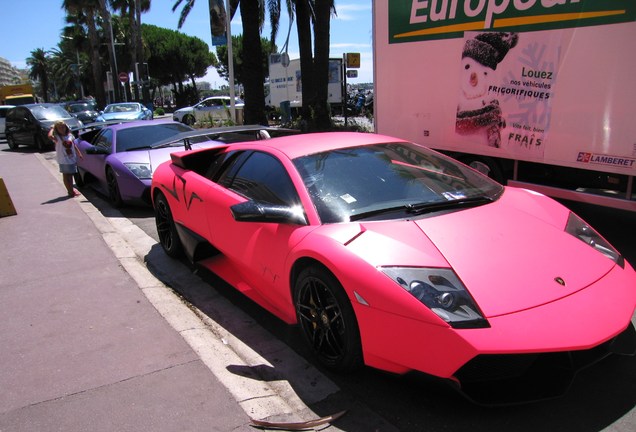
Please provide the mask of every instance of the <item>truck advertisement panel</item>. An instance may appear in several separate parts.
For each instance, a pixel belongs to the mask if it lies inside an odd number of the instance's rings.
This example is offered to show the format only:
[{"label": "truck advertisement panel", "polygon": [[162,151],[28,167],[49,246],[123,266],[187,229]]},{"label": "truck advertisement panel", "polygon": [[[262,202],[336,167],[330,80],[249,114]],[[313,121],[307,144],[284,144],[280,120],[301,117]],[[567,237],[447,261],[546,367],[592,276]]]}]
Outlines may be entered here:
[{"label": "truck advertisement panel", "polygon": [[[282,101],[289,101],[291,107],[302,107],[302,78],[300,64],[300,59],[294,59],[286,61],[282,54],[271,54],[269,62],[269,89],[268,106],[279,107]],[[331,58],[329,62],[328,102],[332,104],[340,104],[342,101],[342,59]]]},{"label": "truck advertisement panel", "polygon": [[404,1],[390,0],[386,2],[374,2],[376,131],[421,143],[437,149],[630,175],[636,175],[636,125],[633,114],[636,110],[636,87],[632,73],[636,68],[636,51],[629,46],[636,38],[636,2],[624,0],[421,0]]}]

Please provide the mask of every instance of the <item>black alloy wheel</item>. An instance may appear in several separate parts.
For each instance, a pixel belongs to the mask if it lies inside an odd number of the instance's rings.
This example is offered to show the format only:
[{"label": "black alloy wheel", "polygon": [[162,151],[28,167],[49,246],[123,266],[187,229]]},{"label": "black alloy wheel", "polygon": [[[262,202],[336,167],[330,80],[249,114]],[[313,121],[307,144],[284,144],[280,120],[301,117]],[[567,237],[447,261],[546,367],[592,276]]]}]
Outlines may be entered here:
[{"label": "black alloy wheel", "polygon": [[108,167],[106,170],[106,174],[108,189],[109,199],[113,207],[118,208],[123,207],[123,200],[122,200],[116,176],[112,168]]},{"label": "black alloy wheel", "polygon": [[334,276],[321,266],[313,266],[302,270],[295,284],[294,297],[297,319],[300,327],[314,354],[323,365],[333,370],[340,372],[355,370],[362,365],[362,351],[358,326],[352,306],[343,288]]},{"label": "black alloy wheel", "polygon": [[181,256],[183,252],[183,248],[177,232],[170,208],[166,198],[161,192],[155,197],[154,208],[156,227],[160,243],[167,255],[173,258],[177,258]]}]

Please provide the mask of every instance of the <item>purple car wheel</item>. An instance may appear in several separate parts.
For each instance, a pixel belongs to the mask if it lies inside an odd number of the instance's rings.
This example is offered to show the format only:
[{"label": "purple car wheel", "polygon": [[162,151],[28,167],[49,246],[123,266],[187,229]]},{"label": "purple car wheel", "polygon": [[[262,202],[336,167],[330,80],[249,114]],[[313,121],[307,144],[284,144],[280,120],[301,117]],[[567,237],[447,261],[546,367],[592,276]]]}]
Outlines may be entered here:
[{"label": "purple car wheel", "polygon": [[313,266],[305,269],[300,273],[295,285],[295,302],[297,317],[301,329],[313,352],[321,363],[330,369],[343,372],[357,369],[362,363],[362,354],[359,331],[353,310],[348,298],[338,281],[331,273],[319,266]]},{"label": "purple car wheel", "polygon": [[160,243],[167,255],[174,258],[179,257],[182,253],[183,249],[176,228],[168,202],[163,194],[159,194],[155,199],[154,210],[156,227]]}]

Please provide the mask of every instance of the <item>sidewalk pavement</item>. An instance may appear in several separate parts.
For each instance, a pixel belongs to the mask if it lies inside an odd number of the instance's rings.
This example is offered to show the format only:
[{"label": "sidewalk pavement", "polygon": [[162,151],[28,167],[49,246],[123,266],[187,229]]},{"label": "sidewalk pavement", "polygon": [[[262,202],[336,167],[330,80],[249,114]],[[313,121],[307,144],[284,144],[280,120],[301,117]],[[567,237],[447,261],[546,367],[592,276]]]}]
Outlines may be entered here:
[{"label": "sidewalk pavement", "polygon": [[82,207],[83,197],[67,198],[65,188],[34,153],[0,152],[0,172],[18,215],[0,218],[0,315],[3,320],[0,332],[0,431],[254,431],[249,425],[250,419],[193,350],[153,307],[135,281],[124,269]]},{"label": "sidewalk pavement", "polygon": [[[320,431],[396,431],[367,407],[342,395],[337,386],[242,313],[232,309],[231,304],[192,273],[184,265],[167,257],[155,241],[115,210],[108,218],[82,195],[68,199],[52,155],[31,152],[0,149],[0,173],[18,214],[0,218],[0,314],[3,318],[0,335],[0,432],[11,431],[223,431],[254,431],[251,419],[287,422],[307,421],[348,409],[348,413],[334,425],[320,426]],[[202,312],[184,301],[163,283],[189,289],[201,296],[212,296],[217,313]],[[231,333],[209,316],[220,316],[224,326],[232,328]]]}]

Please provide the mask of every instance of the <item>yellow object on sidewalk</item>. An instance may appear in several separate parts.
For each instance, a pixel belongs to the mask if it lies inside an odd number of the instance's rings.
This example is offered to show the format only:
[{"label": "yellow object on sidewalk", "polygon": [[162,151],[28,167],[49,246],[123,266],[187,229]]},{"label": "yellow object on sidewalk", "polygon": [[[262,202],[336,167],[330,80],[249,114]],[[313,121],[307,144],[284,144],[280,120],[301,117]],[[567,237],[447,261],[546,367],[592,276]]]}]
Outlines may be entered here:
[{"label": "yellow object on sidewalk", "polygon": [[4,182],[2,178],[0,178],[0,217],[10,216],[12,215],[16,215],[17,213],[11,199],[7,189]]}]

